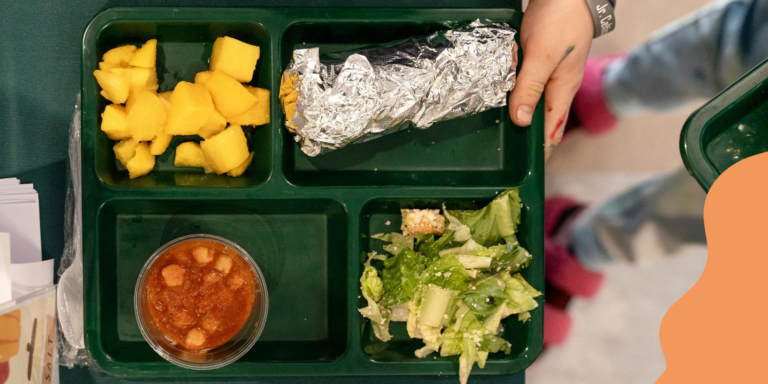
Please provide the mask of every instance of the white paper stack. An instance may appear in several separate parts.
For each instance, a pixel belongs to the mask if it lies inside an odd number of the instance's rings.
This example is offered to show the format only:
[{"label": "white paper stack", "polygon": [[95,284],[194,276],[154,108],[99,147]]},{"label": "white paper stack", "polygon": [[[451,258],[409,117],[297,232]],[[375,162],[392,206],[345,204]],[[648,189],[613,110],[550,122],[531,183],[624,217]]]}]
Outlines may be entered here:
[{"label": "white paper stack", "polygon": [[11,301],[49,286],[53,284],[53,260],[42,261],[39,203],[37,193],[32,184],[21,184],[17,178],[0,179],[0,307],[5,307]]}]

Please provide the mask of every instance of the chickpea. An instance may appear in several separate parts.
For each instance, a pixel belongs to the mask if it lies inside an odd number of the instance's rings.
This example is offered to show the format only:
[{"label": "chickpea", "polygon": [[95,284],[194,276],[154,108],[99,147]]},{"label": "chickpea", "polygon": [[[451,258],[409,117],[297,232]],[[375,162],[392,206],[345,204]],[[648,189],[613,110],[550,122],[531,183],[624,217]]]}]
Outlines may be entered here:
[{"label": "chickpea", "polygon": [[228,256],[220,256],[216,261],[214,265],[215,268],[225,274],[229,273],[233,265],[233,260]]},{"label": "chickpea", "polygon": [[201,321],[201,325],[203,329],[205,329],[206,332],[211,333],[215,332],[219,327],[220,323],[216,318],[210,317],[206,317]]},{"label": "chickpea", "polygon": [[218,272],[212,271],[204,276],[204,286],[209,286],[217,283],[222,281],[223,277]]},{"label": "chickpea", "polygon": [[229,278],[227,282],[230,288],[232,289],[236,289],[240,287],[245,281],[245,278],[240,273],[236,273],[229,277]]},{"label": "chickpea", "polygon": [[187,313],[184,309],[180,311],[176,311],[172,312],[171,316],[172,320],[172,323],[176,328],[185,329],[191,326],[195,322],[195,318]]},{"label": "chickpea", "polygon": [[178,286],[182,285],[185,279],[186,270],[182,267],[176,264],[172,264],[167,266],[162,269],[161,273],[167,286],[171,287]]},{"label": "chickpea", "polygon": [[199,263],[205,264],[213,261],[213,251],[205,247],[197,247],[192,250],[192,254],[195,260]]},{"label": "chickpea", "polygon": [[206,337],[205,332],[197,328],[193,328],[186,334],[185,344],[188,349],[200,349],[204,345],[206,341]]}]

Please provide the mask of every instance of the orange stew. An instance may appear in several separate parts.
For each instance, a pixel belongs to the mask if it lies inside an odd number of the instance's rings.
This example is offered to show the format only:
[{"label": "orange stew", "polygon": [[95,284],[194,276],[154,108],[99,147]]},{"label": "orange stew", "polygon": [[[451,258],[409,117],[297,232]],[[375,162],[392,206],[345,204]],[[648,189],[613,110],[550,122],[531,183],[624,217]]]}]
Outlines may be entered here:
[{"label": "orange stew", "polygon": [[161,332],[173,342],[190,350],[206,350],[222,345],[239,332],[248,318],[256,298],[257,285],[254,273],[247,261],[236,251],[219,242],[201,239],[186,241],[173,246],[160,255],[149,270],[144,290],[150,316]]}]

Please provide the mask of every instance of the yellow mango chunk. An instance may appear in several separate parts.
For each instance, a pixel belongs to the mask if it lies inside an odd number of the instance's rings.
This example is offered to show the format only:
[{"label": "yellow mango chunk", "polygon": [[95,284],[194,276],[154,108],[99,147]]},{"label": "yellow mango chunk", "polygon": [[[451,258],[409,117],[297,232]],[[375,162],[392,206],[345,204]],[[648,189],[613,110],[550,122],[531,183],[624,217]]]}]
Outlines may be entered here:
[{"label": "yellow mango chunk", "polygon": [[260,47],[251,45],[230,37],[225,37],[216,38],[212,51],[209,68],[212,71],[219,70],[240,82],[250,82],[252,78],[257,62],[260,56]]},{"label": "yellow mango chunk", "polygon": [[167,92],[159,93],[158,95],[164,107],[167,114],[169,114],[171,109],[170,98],[172,91],[165,91]]},{"label": "yellow mango chunk", "polygon": [[147,174],[154,168],[155,162],[155,156],[150,153],[150,149],[146,143],[140,143],[136,148],[134,157],[126,164],[126,168],[128,169],[130,178],[133,179]]},{"label": "yellow mango chunk", "polygon": [[247,169],[251,162],[253,158],[253,152],[251,152],[247,159],[240,165],[237,167],[231,170],[227,173],[230,176],[234,177],[238,177],[242,175]]},{"label": "yellow mango chunk", "polygon": [[136,51],[137,51],[137,47],[133,45],[126,45],[119,47],[115,48],[108,51],[104,54],[102,60],[107,63],[116,64],[127,66],[133,57]]},{"label": "yellow mango chunk", "polygon": [[154,139],[162,130],[167,118],[167,115],[162,103],[157,95],[149,91],[144,91],[138,94],[134,105],[128,112],[127,119],[129,130],[134,140],[139,141],[149,141]]},{"label": "yellow mango chunk", "polygon": [[130,139],[119,142],[112,148],[115,154],[117,159],[125,166],[135,155],[135,151],[139,143],[133,139]]},{"label": "yellow mango chunk", "polygon": [[177,167],[207,167],[208,164],[200,144],[193,142],[186,142],[179,145],[176,149],[174,164]]},{"label": "yellow mango chunk", "polygon": [[207,123],[214,111],[214,105],[211,97],[205,86],[182,81],[176,86],[170,99],[171,109],[165,129],[166,132],[173,135],[193,135],[197,134],[201,127]]},{"label": "yellow mango chunk", "polygon": [[102,89],[101,95],[113,103],[118,104],[125,103],[128,97],[131,83],[131,75],[128,73],[115,73],[113,69],[109,71],[95,70],[94,75],[99,85]]},{"label": "yellow mango chunk", "polygon": [[119,67],[111,69],[112,73],[122,74],[120,75],[127,74],[131,77],[131,85],[129,89],[129,95],[125,103],[128,112],[131,109],[136,100],[137,95],[143,91],[150,91],[155,92],[158,88],[158,81],[155,68],[140,68],[136,67],[126,68]]},{"label": "yellow mango chunk", "polygon": [[152,68],[156,66],[156,62],[157,39],[151,39],[144,44],[141,48],[136,51],[131,59],[130,58],[129,64],[133,66],[145,68]]},{"label": "yellow mango chunk", "polygon": [[150,145],[150,153],[153,155],[158,156],[163,154],[169,146],[173,136],[163,131],[161,131],[152,141]]},{"label": "yellow mango chunk", "polygon": [[207,81],[210,76],[212,72],[210,71],[204,71],[196,74],[194,79],[194,83],[197,84],[203,84]]},{"label": "yellow mango chunk", "polygon": [[155,67],[151,68],[131,67],[133,68],[113,68],[112,71],[120,73],[126,71],[130,73],[131,77],[131,90],[143,90],[156,91],[158,88],[158,79]]},{"label": "yellow mango chunk", "polygon": [[257,103],[243,114],[230,118],[229,121],[231,124],[257,126],[266,124],[270,122],[270,110],[269,105],[270,95],[270,91],[266,89],[246,86],[246,89],[257,98]]},{"label": "yellow mango chunk", "polygon": [[110,62],[108,62],[103,61],[99,63],[99,69],[103,71],[108,71],[114,68],[122,68],[126,67],[122,64],[108,63]]},{"label": "yellow mango chunk", "polygon": [[131,92],[130,94],[129,92],[129,96],[125,103],[126,111],[126,112],[130,112],[137,99],[138,92]]},{"label": "yellow mango chunk", "polygon": [[210,168],[218,174],[223,174],[239,166],[248,158],[249,154],[246,138],[242,129],[239,125],[233,125],[222,132],[204,141],[200,144]]},{"label": "yellow mango chunk", "polygon": [[127,113],[124,106],[117,104],[112,104],[107,106],[101,116],[102,118],[101,130],[105,132],[110,139],[117,140],[129,139],[131,136],[127,123]]},{"label": "yellow mango chunk", "polygon": [[206,124],[201,127],[197,134],[203,138],[207,139],[221,132],[225,129],[227,125],[227,121],[221,114],[214,110]]},{"label": "yellow mango chunk", "polygon": [[244,113],[256,104],[257,99],[245,87],[232,77],[220,71],[214,71],[205,83],[205,85],[208,89],[212,98],[217,111],[227,118],[230,118]]}]

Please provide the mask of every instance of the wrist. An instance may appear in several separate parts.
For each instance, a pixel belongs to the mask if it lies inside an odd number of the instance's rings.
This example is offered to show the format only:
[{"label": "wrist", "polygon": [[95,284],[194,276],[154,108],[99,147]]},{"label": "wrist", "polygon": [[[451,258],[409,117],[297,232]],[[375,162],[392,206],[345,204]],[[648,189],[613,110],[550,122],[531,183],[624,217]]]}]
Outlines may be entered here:
[{"label": "wrist", "polygon": [[594,29],[594,38],[597,38],[611,32],[615,27],[616,23],[614,11],[614,6],[615,0],[585,0],[589,9],[593,21]]}]

